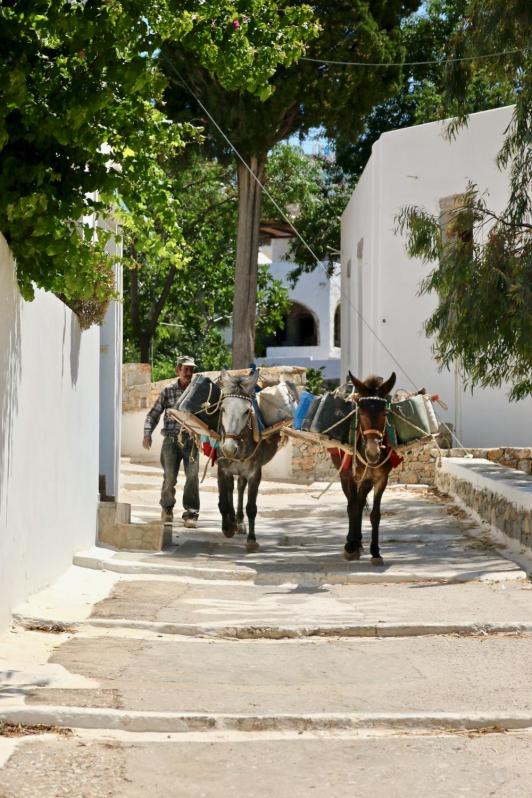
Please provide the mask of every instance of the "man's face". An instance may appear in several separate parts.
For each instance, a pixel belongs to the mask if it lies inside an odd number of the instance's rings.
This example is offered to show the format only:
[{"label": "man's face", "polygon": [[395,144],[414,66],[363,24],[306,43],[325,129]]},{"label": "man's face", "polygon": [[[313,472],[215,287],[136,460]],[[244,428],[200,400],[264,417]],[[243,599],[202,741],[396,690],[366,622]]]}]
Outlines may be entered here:
[{"label": "man's face", "polygon": [[182,365],[177,367],[176,372],[177,376],[182,387],[186,387],[190,384],[194,371],[194,367],[191,365]]}]

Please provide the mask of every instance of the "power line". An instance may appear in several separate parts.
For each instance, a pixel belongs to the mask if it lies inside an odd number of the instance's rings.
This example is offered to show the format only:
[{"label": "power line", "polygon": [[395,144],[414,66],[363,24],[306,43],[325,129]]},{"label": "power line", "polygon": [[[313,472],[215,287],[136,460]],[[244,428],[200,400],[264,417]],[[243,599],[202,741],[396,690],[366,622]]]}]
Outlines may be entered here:
[{"label": "power line", "polygon": [[[252,176],[275,207],[288,224],[298,238],[327,276],[327,270],[324,264],[318,257],[311,247],[299,232],[290,219],[250,167],[215,119],[186,81],[168,56],[162,52],[162,56],[177,76],[182,85],[196,101],[235,154],[238,159]],[[340,290],[347,303],[387,353],[398,368],[415,388],[417,387],[415,382],[358,309],[353,304],[341,284]]]},{"label": "power line", "polygon": [[444,65],[455,62],[469,61],[473,61],[481,59],[486,59],[526,52],[532,48],[521,48],[521,49],[469,56],[453,58],[447,58],[431,60],[403,62],[369,62],[339,61],[308,57],[302,57],[298,60],[326,65],[367,67],[396,67],[407,66],[430,65]]}]

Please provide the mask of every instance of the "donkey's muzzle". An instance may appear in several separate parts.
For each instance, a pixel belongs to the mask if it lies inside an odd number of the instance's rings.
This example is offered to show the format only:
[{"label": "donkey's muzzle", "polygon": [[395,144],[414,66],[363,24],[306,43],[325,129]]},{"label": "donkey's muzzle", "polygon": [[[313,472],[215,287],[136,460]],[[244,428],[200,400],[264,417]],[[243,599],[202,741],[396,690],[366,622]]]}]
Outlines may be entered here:
[{"label": "donkey's muzzle", "polygon": [[235,457],[238,451],[239,445],[239,441],[233,438],[225,437],[221,442],[221,449],[223,454],[227,457]]}]

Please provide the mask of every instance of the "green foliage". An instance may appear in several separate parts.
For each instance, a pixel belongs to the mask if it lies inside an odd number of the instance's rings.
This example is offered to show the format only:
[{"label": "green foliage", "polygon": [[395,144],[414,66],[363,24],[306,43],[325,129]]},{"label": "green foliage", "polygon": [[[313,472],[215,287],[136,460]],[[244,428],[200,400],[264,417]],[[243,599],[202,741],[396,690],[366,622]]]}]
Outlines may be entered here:
[{"label": "green foliage", "polygon": [[[405,208],[399,216],[399,227],[407,236],[408,253],[428,261],[437,261],[437,265],[421,286],[421,292],[436,291],[438,296],[438,308],[426,323],[427,333],[435,336],[435,355],[443,367],[457,361],[463,368],[472,386],[499,386],[506,381],[511,386],[510,399],[522,399],[532,392],[532,202],[530,194],[532,178],[532,52],[529,46],[531,6],[522,0],[512,0],[510,4],[496,0],[471,0],[451,42],[452,56],[473,59],[454,63],[448,69],[444,86],[446,107],[458,115],[450,129],[451,136],[467,121],[469,87],[479,65],[495,86],[512,83],[517,87],[513,117],[498,157],[499,167],[509,170],[510,194],[506,208],[501,212],[491,210],[478,187],[471,184],[465,189],[461,205],[450,216],[451,235],[444,238],[437,219],[419,208]],[[503,58],[474,60],[482,54],[503,50],[521,50]]]},{"label": "green foliage", "polygon": [[[328,136],[335,138],[341,131],[354,136],[363,118],[377,102],[395,90],[401,69],[391,64],[402,60],[404,52],[399,29],[401,18],[419,6],[419,0],[355,0],[312,3],[313,17],[308,17],[307,25],[312,34],[320,33],[307,43],[306,57],[351,60],[383,61],[391,65],[380,69],[360,70],[326,66],[308,61],[298,61],[278,68],[270,79],[268,91],[253,96],[241,90],[228,90],[212,73],[190,58],[181,46],[166,47],[164,65],[171,82],[165,97],[172,117],[179,121],[201,120],[205,129],[206,145],[215,157],[231,163],[235,156],[228,142],[211,122],[207,109],[246,162],[261,175],[272,147],[296,133],[304,136],[311,128],[322,127]],[[237,257],[240,283],[235,290],[235,327],[233,331],[234,353],[238,363],[249,358],[252,341],[253,314],[249,302],[244,307],[240,297],[253,296],[258,238],[260,203],[251,200],[252,192],[247,191],[248,176],[240,181],[241,224]],[[303,12],[304,3],[279,0],[274,6],[287,13],[289,6]]]},{"label": "green foliage", "polygon": [[[284,143],[273,148],[268,161],[266,186],[284,212],[294,223],[303,240],[297,237],[291,241],[290,256],[299,266],[291,275],[294,282],[303,271],[310,271],[316,267],[316,260],[313,255],[326,264],[327,271],[331,275],[339,256],[340,244],[340,218],[354,189],[354,183],[335,162],[323,157],[305,154],[300,147]],[[264,201],[263,217],[282,221],[282,216],[266,197]],[[310,250],[303,242],[309,242]]]},{"label": "green foliage", "polygon": [[[163,244],[169,239],[173,246],[164,245],[158,252],[153,251],[152,238],[132,222],[125,230],[125,263],[133,268],[125,273],[125,306],[124,321],[126,358],[132,360],[153,361],[155,373],[171,376],[176,353],[183,352],[193,354],[201,369],[217,369],[230,364],[231,357],[225,339],[225,330],[230,324],[233,295],[235,252],[234,231],[236,223],[236,190],[232,171],[213,161],[207,161],[198,156],[177,159],[167,165],[166,187],[177,210],[173,226],[157,216],[157,206],[151,208],[153,223]],[[281,324],[289,304],[286,290],[263,266],[258,275],[257,326],[259,333],[271,333]]]},{"label": "green foliage", "polygon": [[[201,3],[154,0],[148,4],[139,0],[58,0],[52,4],[49,0],[18,1],[0,5],[0,228],[16,258],[19,286],[25,299],[32,299],[35,285],[56,293],[75,307],[103,307],[113,292],[112,261],[106,252],[110,231],[90,223],[96,213],[100,217],[110,216],[117,204],[125,206],[130,214],[145,221],[154,252],[160,244],[150,214],[155,199],[160,217],[166,188],[157,163],[170,149],[181,146],[190,131],[168,123],[161,101],[165,82],[160,67],[160,51],[166,41],[179,42],[188,58],[210,70],[224,86],[262,93],[270,92],[269,79],[279,63],[290,64],[299,55],[310,31],[304,25],[309,12],[302,8],[279,13],[275,4],[260,0],[253,3],[254,22],[236,27],[232,22],[240,16],[240,2],[206,0]],[[164,246],[172,248],[176,244],[167,237]],[[174,208],[169,209],[170,222],[175,223]]]},{"label": "green foliage", "polygon": [[323,376],[324,366],[315,369],[313,368],[306,368],[306,381],[305,388],[312,393],[319,395],[323,394],[326,391],[327,387]]},{"label": "green foliage", "polygon": [[[456,112],[456,107],[450,108],[446,82],[445,60],[451,56],[450,41],[463,22],[464,17],[468,12],[469,0],[427,0],[422,9],[404,20],[401,30],[402,43],[405,49],[405,61],[434,61],[438,62],[403,67],[401,80],[396,93],[382,103],[375,105],[364,119],[362,134],[354,138],[348,135],[340,135],[336,141],[337,161],[344,170],[355,177],[361,174],[371,154],[372,146],[384,132],[433,121],[451,116]],[[510,104],[514,101],[517,83],[515,70],[510,70],[494,79],[488,62],[480,59],[468,72],[468,80],[463,84],[464,90],[461,105],[463,113],[471,113]],[[494,43],[493,49],[484,44],[482,52],[498,51],[502,48]]]},{"label": "green foliage", "polygon": [[407,234],[407,250],[410,256],[438,264],[420,285],[420,293],[437,292],[438,307],[425,323],[426,334],[435,338],[434,353],[441,366],[449,368],[459,362],[471,385],[498,386],[505,382],[511,385],[510,399],[522,399],[532,391],[532,226],[524,226],[518,231],[507,219],[496,217],[487,207],[476,186],[470,185],[457,209],[450,214],[450,220],[444,234],[437,218],[418,208],[404,208],[399,217],[399,228]]}]

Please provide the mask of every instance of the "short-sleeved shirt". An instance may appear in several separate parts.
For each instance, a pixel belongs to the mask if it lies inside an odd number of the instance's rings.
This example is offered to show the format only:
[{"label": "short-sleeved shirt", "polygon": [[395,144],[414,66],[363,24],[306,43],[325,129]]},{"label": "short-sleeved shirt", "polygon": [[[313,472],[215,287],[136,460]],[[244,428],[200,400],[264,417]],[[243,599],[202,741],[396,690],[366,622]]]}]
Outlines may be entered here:
[{"label": "short-sleeved shirt", "polygon": [[164,410],[164,419],[161,434],[165,436],[175,436],[179,435],[182,429],[180,423],[166,413],[169,408],[174,408],[183,391],[178,380],[174,382],[168,385],[163,389],[155,403],[148,413],[145,420],[144,427],[144,436],[151,436],[159,421],[161,415]]}]

